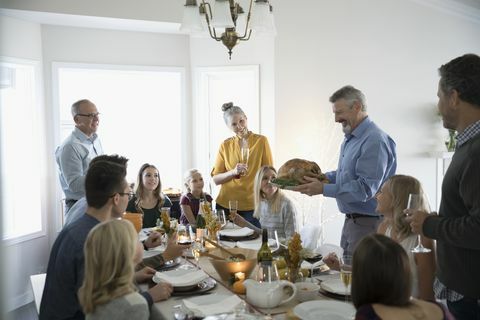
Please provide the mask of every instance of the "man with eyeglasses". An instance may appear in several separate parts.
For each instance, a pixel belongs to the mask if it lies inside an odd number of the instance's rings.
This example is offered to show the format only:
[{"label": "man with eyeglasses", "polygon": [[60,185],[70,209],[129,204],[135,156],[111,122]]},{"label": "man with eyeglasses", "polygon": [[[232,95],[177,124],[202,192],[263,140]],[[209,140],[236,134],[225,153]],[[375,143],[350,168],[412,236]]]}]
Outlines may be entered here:
[{"label": "man with eyeglasses", "polygon": [[84,185],[86,173],[89,166],[90,161],[95,157],[104,153],[99,139],[96,133],[99,123],[99,113],[94,103],[86,99],[82,99],[74,103],[71,107],[71,112],[75,123],[75,127],[73,131],[57,149],[55,154],[57,163],[59,168],[59,177],[61,186],[65,195],[66,214],[71,208],[80,198],[85,197],[85,189]]}]

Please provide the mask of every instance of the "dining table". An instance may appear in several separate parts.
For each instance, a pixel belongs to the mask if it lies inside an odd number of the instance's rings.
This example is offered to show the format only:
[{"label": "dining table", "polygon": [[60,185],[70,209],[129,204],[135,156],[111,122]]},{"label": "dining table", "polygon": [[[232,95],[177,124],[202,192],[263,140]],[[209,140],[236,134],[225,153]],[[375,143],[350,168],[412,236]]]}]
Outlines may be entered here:
[{"label": "dining table", "polygon": [[[210,262],[208,257],[202,256],[199,259],[197,264],[191,255],[188,254],[179,258],[175,264],[177,268],[192,269],[200,268],[216,283],[215,287],[207,292],[202,292],[201,295],[237,296],[242,301],[240,305],[230,311],[231,313],[238,312],[249,315],[244,319],[263,319],[269,311],[274,319],[302,319],[294,313],[294,309],[300,302],[296,297],[289,302],[268,310],[257,307],[246,301],[246,295],[236,295],[232,290],[231,284],[223,281]],[[150,319],[156,320],[163,319],[187,319],[181,310],[185,311],[185,306],[184,299],[189,299],[195,297],[195,293],[190,296],[186,295],[177,296],[172,295],[169,299],[154,303],[151,309]],[[224,241],[220,240],[219,244],[227,248],[239,247],[258,250],[261,245],[261,238],[251,239],[253,240],[239,241]],[[323,281],[327,281],[340,278],[339,272],[330,270],[322,272],[317,272],[311,277],[304,279],[305,282],[311,282],[319,284]],[[318,290],[310,300],[328,301],[337,300],[342,296],[336,295],[332,295],[322,290]],[[162,247],[144,252],[146,256],[150,256],[154,254],[158,254],[162,252]],[[148,290],[148,284],[140,284],[140,290]],[[147,230],[140,231],[140,238],[145,237]],[[207,319],[224,319],[221,317],[213,317]],[[227,229],[235,227],[227,225]],[[252,272],[251,279],[255,273],[256,272]],[[197,316],[192,319],[199,319]]]}]

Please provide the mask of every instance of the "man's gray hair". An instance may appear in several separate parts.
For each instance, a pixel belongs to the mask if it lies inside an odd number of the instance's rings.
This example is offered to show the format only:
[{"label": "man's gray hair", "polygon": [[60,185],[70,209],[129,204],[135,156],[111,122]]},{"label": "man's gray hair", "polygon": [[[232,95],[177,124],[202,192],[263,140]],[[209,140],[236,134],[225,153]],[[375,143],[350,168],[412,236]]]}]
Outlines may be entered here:
[{"label": "man's gray hair", "polygon": [[85,103],[90,103],[92,102],[87,99],[82,99],[72,104],[71,109],[72,118],[73,117],[75,117],[80,111],[80,106]]},{"label": "man's gray hair", "polygon": [[348,85],[341,88],[332,94],[332,95],[329,99],[330,103],[334,103],[338,100],[343,99],[347,100],[348,103],[350,107],[352,107],[354,102],[357,101],[361,104],[362,108],[361,107],[362,112],[367,110],[366,99],[364,94],[359,90],[350,85]]}]

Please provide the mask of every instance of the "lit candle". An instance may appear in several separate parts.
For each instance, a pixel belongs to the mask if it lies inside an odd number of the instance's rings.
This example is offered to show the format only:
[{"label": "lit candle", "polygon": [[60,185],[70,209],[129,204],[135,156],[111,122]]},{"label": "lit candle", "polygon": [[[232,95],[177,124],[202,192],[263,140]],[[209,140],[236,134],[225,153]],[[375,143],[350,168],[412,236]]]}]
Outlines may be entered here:
[{"label": "lit candle", "polygon": [[238,272],[234,274],[234,275],[236,279],[241,281],[245,280],[245,273],[241,272]]}]

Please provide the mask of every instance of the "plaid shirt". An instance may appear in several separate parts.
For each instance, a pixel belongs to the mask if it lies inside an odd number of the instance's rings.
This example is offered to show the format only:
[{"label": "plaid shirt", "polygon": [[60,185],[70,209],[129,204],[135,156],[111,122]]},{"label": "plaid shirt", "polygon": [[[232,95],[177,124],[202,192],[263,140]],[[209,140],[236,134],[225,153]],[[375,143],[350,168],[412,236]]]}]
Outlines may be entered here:
[{"label": "plaid shirt", "polygon": [[[435,278],[433,288],[435,295],[437,299],[445,299],[452,302],[458,301],[463,299],[463,295],[462,295],[455,291],[447,288],[438,278]],[[456,138],[457,142],[456,145],[456,149],[478,134],[480,133],[480,121],[477,121],[466,128],[462,133],[458,134]]]},{"label": "plaid shirt", "polygon": [[480,133],[480,120],[468,126],[463,132],[458,134],[456,138],[457,140],[456,149],[458,148],[476,135]]}]

